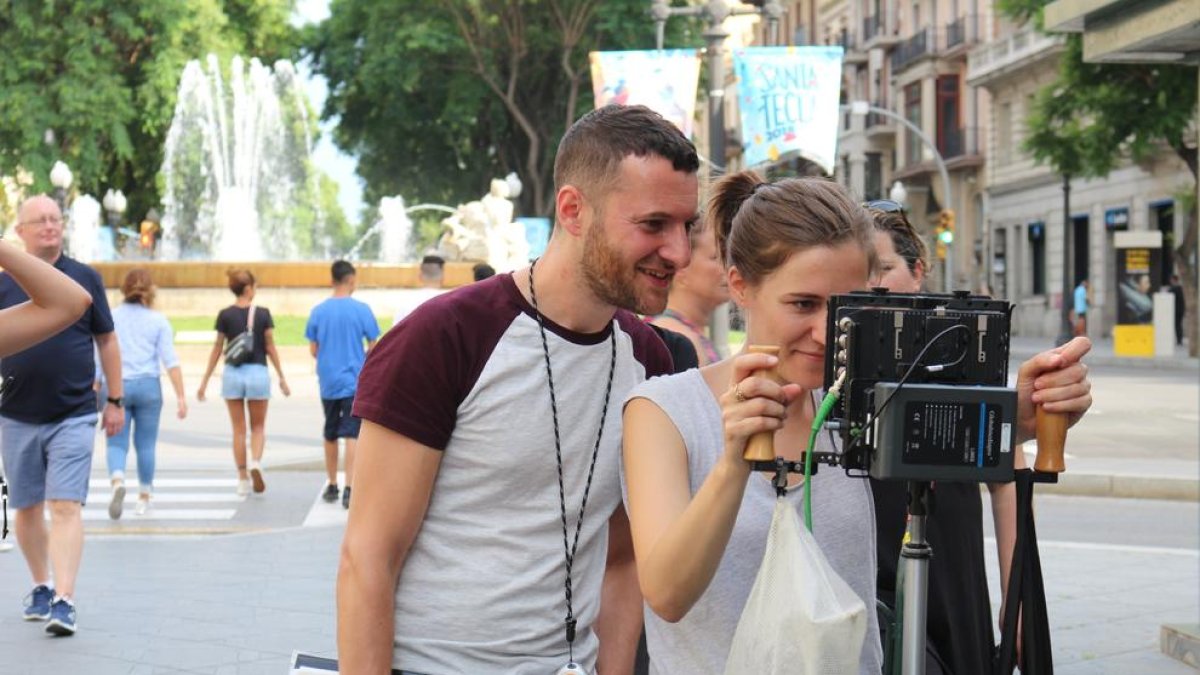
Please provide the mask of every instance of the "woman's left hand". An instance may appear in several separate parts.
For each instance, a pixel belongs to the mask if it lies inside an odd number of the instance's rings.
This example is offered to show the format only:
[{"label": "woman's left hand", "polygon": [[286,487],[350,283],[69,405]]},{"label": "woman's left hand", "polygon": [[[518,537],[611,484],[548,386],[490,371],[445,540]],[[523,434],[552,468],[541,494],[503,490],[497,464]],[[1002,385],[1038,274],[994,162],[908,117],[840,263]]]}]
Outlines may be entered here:
[{"label": "woman's left hand", "polygon": [[281,375],[279,378],[279,384],[281,392],[283,393],[285,397],[290,397],[291,392],[288,384],[285,378]]},{"label": "woman's left hand", "polygon": [[177,415],[178,419],[185,419],[187,415],[188,410],[186,400],[182,397],[177,400]]}]

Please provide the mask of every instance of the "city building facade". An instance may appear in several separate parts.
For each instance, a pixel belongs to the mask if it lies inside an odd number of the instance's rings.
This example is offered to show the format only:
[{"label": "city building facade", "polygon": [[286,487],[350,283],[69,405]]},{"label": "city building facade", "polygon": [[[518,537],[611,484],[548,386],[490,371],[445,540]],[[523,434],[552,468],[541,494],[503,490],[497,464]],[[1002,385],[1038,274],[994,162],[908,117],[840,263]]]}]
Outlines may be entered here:
[{"label": "city building facade", "polygon": [[[913,224],[925,235],[935,256],[930,290],[967,289],[1010,299],[1015,305],[1013,330],[1015,335],[1053,337],[1060,333],[1063,274],[1064,220],[1072,230],[1070,281],[1089,278],[1094,311],[1087,330],[1094,337],[1108,337],[1116,320],[1114,232],[1125,230],[1160,230],[1165,254],[1183,237],[1184,218],[1175,216],[1177,196],[1193,186],[1190,172],[1168,147],[1144,164],[1127,162],[1104,178],[1070,180],[1070,218],[1063,218],[1063,177],[1037,162],[1022,148],[1027,121],[1038,92],[1056,79],[1064,40],[1002,18],[990,0],[803,0],[788,3],[775,35],[786,44],[840,45],[845,48],[843,102],[866,101],[871,107],[867,114],[846,113],[840,130],[836,179],[865,199],[887,198],[898,180]],[[738,168],[735,82],[727,80],[726,120],[731,136],[726,159],[731,168]],[[770,44],[765,21],[739,21],[733,41],[743,44]],[[956,217],[953,244],[937,247],[933,231],[943,209],[952,209]],[[920,129],[922,136],[876,109],[888,110]],[[949,178],[949,194],[943,185],[935,149]],[[1164,265],[1162,284],[1170,277],[1171,265]]]}]

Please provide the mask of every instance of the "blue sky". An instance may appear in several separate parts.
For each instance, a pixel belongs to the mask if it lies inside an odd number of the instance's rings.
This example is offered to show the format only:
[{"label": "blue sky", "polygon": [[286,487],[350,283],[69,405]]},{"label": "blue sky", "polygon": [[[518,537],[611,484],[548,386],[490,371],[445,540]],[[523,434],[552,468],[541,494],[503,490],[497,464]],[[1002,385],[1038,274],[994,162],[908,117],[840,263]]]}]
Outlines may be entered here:
[{"label": "blue sky", "polygon": [[[335,122],[321,122],[322,136],[314,147],[313,154],[314,164],[322,169],[339,184],[339,201],[346,216],[353,225],[358,222],[363,204],[363,187],[355,172],[357,159],[342,152],[332,142],[332,133]],[[329,16],[329,0],[298,0],[293,20],[296,25],[319,22]],[[319,115],[327,95],[327,86],[324,78],[312,75],[307,63],[297,63],[297,69],[305,81],[305,89],[314,108]]]}]

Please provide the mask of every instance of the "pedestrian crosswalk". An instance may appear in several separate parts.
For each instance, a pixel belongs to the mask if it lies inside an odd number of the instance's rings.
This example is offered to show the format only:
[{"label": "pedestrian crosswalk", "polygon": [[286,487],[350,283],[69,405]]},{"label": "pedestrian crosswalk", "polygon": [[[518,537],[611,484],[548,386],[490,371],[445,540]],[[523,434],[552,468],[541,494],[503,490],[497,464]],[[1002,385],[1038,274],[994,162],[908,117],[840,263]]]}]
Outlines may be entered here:
[{"label": "pedestrian crosswalk", "polygon": [[[121,521],[137,524],[147,524],[166,521],[228,521],[233,520],[239,505],[247,499],[236,494],[237,478],[185,475],[156,478],[149,509],[143,514],[136,514],[136,507],[139,494],[139,482],[128,477],[125,482],[126,491]],[[111,482],[105,478],[94,478],[89,481],[89,500],[81,512],[84,522],[111,521],[108,511],[111,495]]]}]

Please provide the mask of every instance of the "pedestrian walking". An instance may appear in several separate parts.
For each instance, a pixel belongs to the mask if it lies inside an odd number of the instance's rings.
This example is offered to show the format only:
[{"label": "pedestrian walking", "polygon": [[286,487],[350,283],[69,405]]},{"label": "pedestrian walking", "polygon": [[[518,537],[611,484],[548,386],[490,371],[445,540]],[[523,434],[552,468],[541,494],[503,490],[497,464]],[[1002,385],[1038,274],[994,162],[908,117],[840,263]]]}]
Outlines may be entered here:
[{"label": "pedestrian walking", "polygon": [[1087,315],[1090,307],[1089,286],[1087,279],[1081,279],[1074,290],[1073,297],[1073,335],[1076,337],[1087,335]]},{"label": "pedestrian walking", "polygon": [[[120,351],[102,280],[97,272],[63,254],[63,220],[57,202],[41,194],[19,206],[17,232],[28,252],[72,279],[89,293],[92,306],[77,320],[52,338],[2,358],[0,374],[6,385],[0,404],[0,450],[9,482],[9,503],[15,509],[14,528],[34,585],[25,600],[24,619],[45,622],[47,631],[58,636],[74,635],[77,625],[75,586],[83,548],[82,507],[87,499],[97,413],[93,384],[95,377],[94,350],[98,350],[101,367],[112,386],[100,416],[106,435],[119,432],[124,422]],[[0,308],[12,308],[31,299],[9,271],[0,274]],[[49,510],[49,528],[44,516]]]},{"label": "pedestrian walking", "polygon": [[427,255],[422,258],[419,269],[420,288],[404,292],[393,316],[393,326],[398,324],[418,307],[428,300],[443,293],[444,269],[445,259],[435,255]]},{"label": "pedestrian walking", "polygon": [[1172,274],[1168,288],[1174,298],[1174,324],[1176,341],[1176,345],[1180,347],[1183,343],[1184,331],[1184,320],[1186,313],[1186,301],[1184,291],[1177,274]]},{"label": "pedestrian walking", "polygon": [[[277,374],[280,391],[286,396],[291,394],[274,341],[274,323],[269,309],[253,304],[256,293],[256,279],[249,269],[232,269],[227,272],[229,290],[237,297],[234,304],[221,310],[216,319],[216,339],[197,393],[197,400],[204,402],[208,382],[223,353],[226,361],[222,376],[221,396],[225,400],[231,421],[233,454],[238,476],[238,496],[265,492],[265,480],[261,463],[265,446],[265,429],[271,386],[267,363],[268,357]],[[250,460],[247,464],[247,417],[249,421]]]},{"label": "pedestrian walking", "polygon": [[122,360],[125,423],[120,432],[108,438],[106,458],[112,489],[108,510],[111,519],[121,518],[126,495],[125,470],[131,435],[137,456],[138,496],[135,514],[144,516],[150,507],[156,463],[156,447],[163,401],[160,373],[165,368],[175,394],[177,418],[184,419],[188,411],[180,364],[174,348],[173,331],[166,317],[152,308],[156,290],[150,272],[143,268],[134,268],[127,273],[120,288],[125,301],[112,311]]},{"label": "pedestrian walking", "polygon": [[555,228],[543,257],[525,268],[458,288],[423,304],[389,332],[369,354],[359,382],[353,412],[363,420],[356,461],[355,483],[338,576],[338,649],[343,672],[383,672],[391,668],[434,675],[476,672],[535,673],[630,672],[641,625],[641,604],[619,484],[620,400],[640,380],[672,370],[667,350],[655,333],[633,313],[661,313],[673,275],[691,256],[686,234],[696,221],[698,158],[690,141],[674,126],[644,106],[606,106],[585,115],[564,134],[555,157]]},{"label": "pedestrian walking", "polygon": [[337,478],[339,439],[345,439],[345,484],[340,494],[343,508],[349,508],[353,476],[355,449],[361,423],[351,412],[359,375],[368,349],[372,348],[379,336],[378,323],[369,306],[351,297],[356,288],[356,271],[352,264],[344,260],[338,260],[331,265],[333,294],[314,308],[308,319],[305,331],[311,353],[316,360],[318,380],[324,415],[323,435],[327,484],[323,494],[323,500],[332,504],[340,498]]}]

